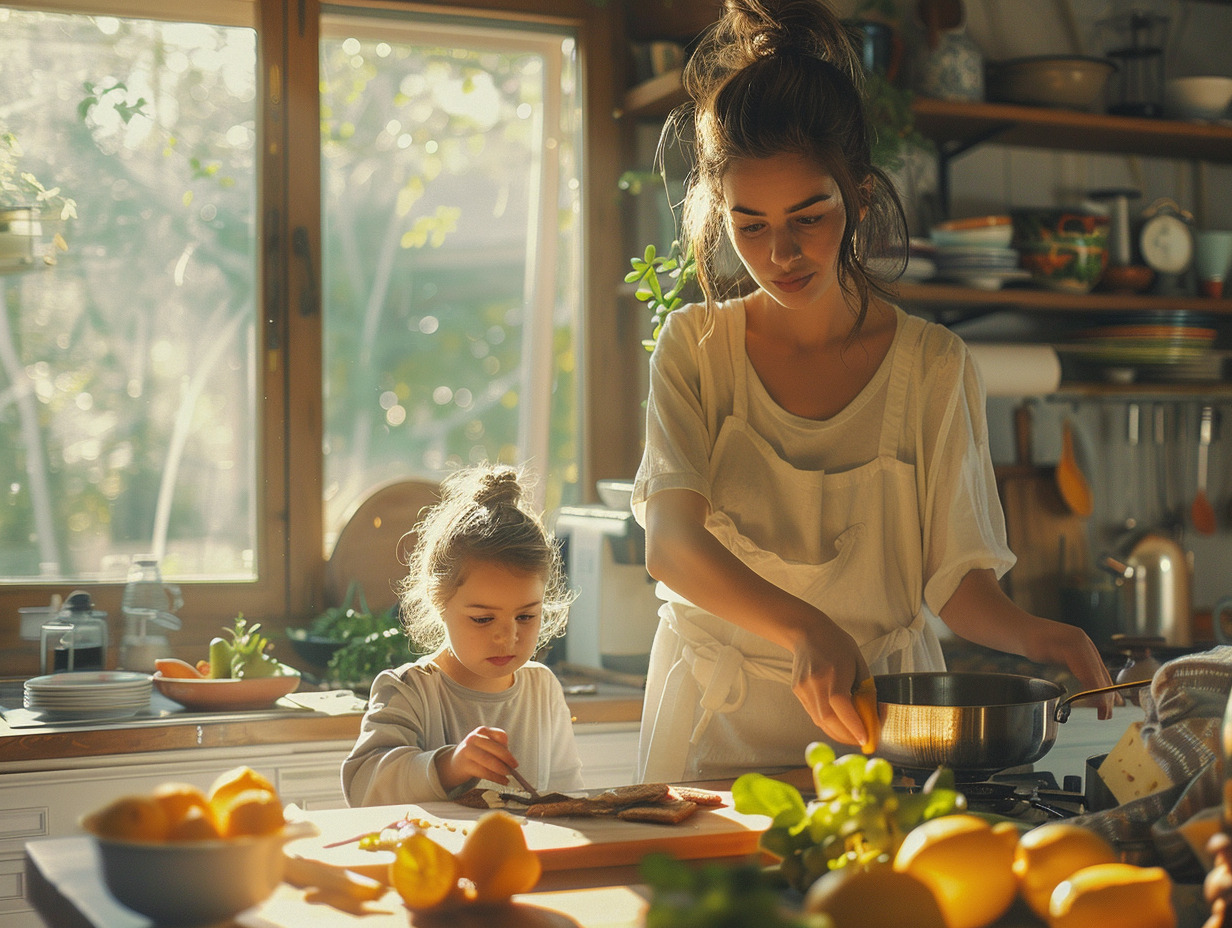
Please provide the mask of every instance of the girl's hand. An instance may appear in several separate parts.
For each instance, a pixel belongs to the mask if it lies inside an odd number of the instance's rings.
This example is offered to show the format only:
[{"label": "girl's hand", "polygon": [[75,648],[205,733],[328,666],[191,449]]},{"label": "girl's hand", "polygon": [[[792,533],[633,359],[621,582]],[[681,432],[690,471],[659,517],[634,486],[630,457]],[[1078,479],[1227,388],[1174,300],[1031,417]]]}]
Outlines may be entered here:
[{"label": "girl's hand", "polygon": [[809,607],[814,614],[798,626],[803,632],[793,648],[792,691],[817,725],[830,739],[843,744],[862,744],[868,735],[854,704],[852,694],[857,683],[870,675],[868,667],[854,639],[820,611]]},{"label": "girl's hand", "polygon": [[442,786],[448,791],[472,779],[483,779],[498,783],[508,783],[510,771],[519,765],[508,747],[508,734],[499,728],[481,726],[465,736],[459,744],[438,754],[435,761]]}]

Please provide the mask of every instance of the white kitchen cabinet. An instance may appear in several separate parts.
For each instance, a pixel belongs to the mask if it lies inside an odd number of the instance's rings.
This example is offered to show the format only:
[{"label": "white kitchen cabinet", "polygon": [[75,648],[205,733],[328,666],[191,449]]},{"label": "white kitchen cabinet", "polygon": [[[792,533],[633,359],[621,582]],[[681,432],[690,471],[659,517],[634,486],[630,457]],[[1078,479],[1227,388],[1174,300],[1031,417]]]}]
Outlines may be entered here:
[{"label": "white kitchen cabinet", "polygon": [[278,745],[74,758],[47,763],[52,769],[25,769],[0,775],[0,922],[8,928],[41,928],[42,924],[26,900],[24,844],[31,839],[77,835],[80,816],[124,794],[148,792],[164,781],[182,781],[207,789],[218,774],[244,763],[270,778],[284,801],[315,810],[344,806],[338,770],[352,743],[324,742]]},{"label": "white kitchen cabinet", "polygon": [[583,780],[588,789],[606,788],[633,784],[636,771],[639,726],[638,722],[582,724],[575,726],[575,738],[583,766]]}]

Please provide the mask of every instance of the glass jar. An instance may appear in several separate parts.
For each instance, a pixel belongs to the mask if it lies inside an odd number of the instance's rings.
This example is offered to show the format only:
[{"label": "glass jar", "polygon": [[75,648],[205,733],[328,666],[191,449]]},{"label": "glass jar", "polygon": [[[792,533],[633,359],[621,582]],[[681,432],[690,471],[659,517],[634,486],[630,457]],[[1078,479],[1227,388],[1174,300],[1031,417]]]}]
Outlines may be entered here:
[{"label": "glass jar", "polygon": [[124,617],[124,630],[120,647],[120,665],[123,669],[140,672],[153,672],[157,658],[170,656],[170,646],[163,631],[179,629],[182,622],[174,612],[184,605],[179,586],[163,583],[157,557],[143,554],[133,557],[122,599],[122,610]]},{"label": "glass jar", "polygon": [[106,669],[109,637],[106,612],[95,610],[89,592],[77,591],[69,596],[62,609],[51,619],[43,624],[40,635],[40,664],[42,673],[86,671],[100,671]]}]

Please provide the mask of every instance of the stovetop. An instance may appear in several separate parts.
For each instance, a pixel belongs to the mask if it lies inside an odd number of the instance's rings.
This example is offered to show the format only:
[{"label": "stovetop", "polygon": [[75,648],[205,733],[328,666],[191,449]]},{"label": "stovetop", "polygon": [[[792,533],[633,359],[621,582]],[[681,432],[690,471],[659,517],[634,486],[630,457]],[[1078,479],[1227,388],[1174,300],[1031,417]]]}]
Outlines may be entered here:
[{"label": "stovetop", "polygon": [[[1066,776],[1060,785],[1051,771],[1036,771],[1031,764],[991,773],[956,775],[956,789],[966,797],[968,810],[995,814],[1032,825],[1075,816],[1088,811],[1081,776]],[[930,772],[895,768],[902,787],[909,790],[922,788]]]}]

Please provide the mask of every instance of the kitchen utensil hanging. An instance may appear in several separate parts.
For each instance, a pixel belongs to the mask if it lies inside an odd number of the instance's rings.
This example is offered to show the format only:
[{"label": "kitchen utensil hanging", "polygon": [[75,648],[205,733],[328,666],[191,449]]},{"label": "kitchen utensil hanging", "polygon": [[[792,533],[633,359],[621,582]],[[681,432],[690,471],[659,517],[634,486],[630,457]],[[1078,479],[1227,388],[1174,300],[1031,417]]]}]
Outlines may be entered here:
[{"label": "kitchen utensil hanging", "polygon": [[1194,527],[1200,534],[1211,535],[1216,531],[1216,517],[1213,506],[1207,495],[1207,487],[1209,448],[1211,443],[1213,411],[1211,406],[1206,405],[1201,408],[1199,428],[1199,441],[1197,467],[1197,487],[1195,496],[1190,509],[1190,516]]},{"label": "kitchen utensil hanging", "polygon": [[1055,473],[1058,488],[1065,502],[1076,515],[1087,518],[1093,514],[1094,506],[1092,490],[1077,460],[1074,449],[1074,423],[1067,416],[1062,423],[1062,447]]}]

